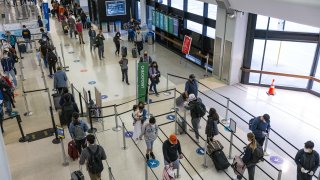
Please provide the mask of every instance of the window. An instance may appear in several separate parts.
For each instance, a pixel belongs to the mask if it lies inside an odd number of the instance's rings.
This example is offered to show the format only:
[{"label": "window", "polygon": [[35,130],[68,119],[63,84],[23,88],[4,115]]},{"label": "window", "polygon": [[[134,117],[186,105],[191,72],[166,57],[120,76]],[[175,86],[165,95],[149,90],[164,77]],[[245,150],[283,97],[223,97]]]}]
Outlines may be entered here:
[{"label": "window", "polygon": [[207,26],[207,36],[213,39],[215,39],[215,32],[216,30],[214,28],[210,27]]},{"label": "window", "polygon": [[216,20],[217,12],[217,5],[212,4],[208,4],[208,18]]},{"label": "window", "polygon": [[205,3],[197,0],[188,0],[188,10],[186,10],[190,13],[192,13],[198,15],[203,16],[204,4]]},{"label": "window", "polygon": [[171,3],[171,7],[178,9],[183,10],[184,0],[172,0]]},{"label": "window", "polygon": [[318,33],[319,33],[319,28],[314,27],[306,25],[296,23],[289,21],[287,21],[279,19],[274,18],[270,18],[270,21],[269,30],[283,31],[300,32]]},{"label": "window", "polygon": [[168,0],[158,0],[159,3],[164,5],[168,5]]},{"label": "window", "polygon": [[259,15],[257,17],[256,25],[256,29],[260,29],[265,30],[267,29],[268,22],[268,18],[270,17]]},{"label": "window", "polygon": [[[261,70],[261,69],[263,54],[265,40],[261,40],[255,39],[254,42],[251,65],[250,69],[257,70]],[[250,83],[259,83],[260,74],[258,73],[250,73],[249,80]]]},{"label": "window", "polygon": [[187,20],[187,29],[192,30],[190,31],[198,32],[196,33],[202,34],[203,26],[202,24],[197,23],[193,21]]}]

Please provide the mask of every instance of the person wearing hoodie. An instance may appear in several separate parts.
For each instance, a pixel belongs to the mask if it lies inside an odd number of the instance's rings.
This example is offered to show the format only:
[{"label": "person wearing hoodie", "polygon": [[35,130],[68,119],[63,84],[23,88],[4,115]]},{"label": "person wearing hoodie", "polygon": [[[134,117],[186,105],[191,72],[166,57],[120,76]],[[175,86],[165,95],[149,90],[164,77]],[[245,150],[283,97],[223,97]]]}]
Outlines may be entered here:
[{"label": "person wearing hoodie", "polygon": [[219,116],[215,109],[214,108],[210,108],[209,113],[210,114],[206,117],[208,118],[206,126],[205,133],[207,136],[208,141],[213,141],[213,137],[219,134],[218,126],[217,126],[219,122]]},{"label": "person wearing hoodie", "polygon": [[141,139],[143,135],[144,136],[147,148],[146,153],[146,159],[149,160],[149,156],[151,156],[152,159],[155,159],[155,156],[153,152],[153,146],[154,142],[157,138],[158,134],[158,126],[156,125],[156,121],[155,117],[151,117],[149,120],[149,123],[145,123],[142,128],[142,132],[140,136],[140,140]]},{"label": "person wearing hoodie", "polygon": [[62,67],[58,67],[57,70],[57,71],[54,75],[54,88],[57,89],[58,93],[61,94],[62,90],[65,88],[67,88],[67,81],[68,79],[65,72],[62,69]]}]

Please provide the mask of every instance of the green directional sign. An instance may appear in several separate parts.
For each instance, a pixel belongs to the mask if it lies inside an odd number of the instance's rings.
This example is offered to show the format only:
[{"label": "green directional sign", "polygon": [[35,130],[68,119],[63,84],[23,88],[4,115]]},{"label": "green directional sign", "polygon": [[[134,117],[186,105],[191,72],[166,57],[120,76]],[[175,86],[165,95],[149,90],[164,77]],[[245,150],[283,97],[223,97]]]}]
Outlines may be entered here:
[{"label": "green directional sign", "polygon": [[146,62],[139,62],[138,65],[138,93],[139,101],[145,102],[145,96],[147,91],[148,75],[148,65],[150,65]]}]

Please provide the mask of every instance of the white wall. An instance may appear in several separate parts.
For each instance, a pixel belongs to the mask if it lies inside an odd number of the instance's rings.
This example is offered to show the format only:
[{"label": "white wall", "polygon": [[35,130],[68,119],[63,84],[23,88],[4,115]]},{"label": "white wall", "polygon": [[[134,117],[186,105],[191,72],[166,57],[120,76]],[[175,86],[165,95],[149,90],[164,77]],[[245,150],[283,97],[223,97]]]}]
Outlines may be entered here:
[{"label": "white wall", "polygon": [[12,180],[11,174],[10,171],[8,162],[7,157],[6,151],[3,138],[2,134],[0,134],[0,179],[3,180]]}]

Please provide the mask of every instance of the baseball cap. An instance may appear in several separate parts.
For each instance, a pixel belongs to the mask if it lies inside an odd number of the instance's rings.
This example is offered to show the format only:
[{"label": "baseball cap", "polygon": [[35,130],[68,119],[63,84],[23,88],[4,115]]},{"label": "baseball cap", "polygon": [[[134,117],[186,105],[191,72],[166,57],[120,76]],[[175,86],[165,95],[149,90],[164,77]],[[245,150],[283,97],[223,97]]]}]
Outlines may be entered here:
[{"label": "baseball cap", "polygon": [[178,142],[177,138],[175,134],[171,134],[169,137],[169,140],[171,144],[177,144]]},{"label": "baseball cap", "polygon": [[190,94],[188,98],[189,101],[191,101],[197,98],[195,96],[194,94]]}]

